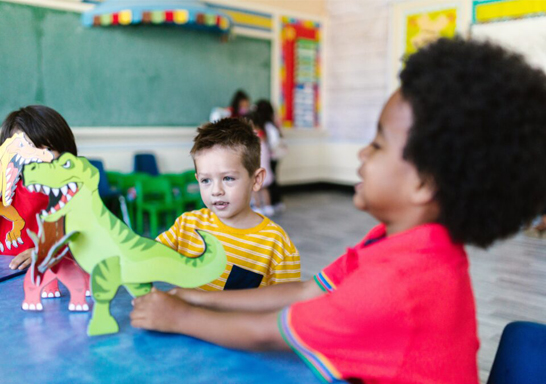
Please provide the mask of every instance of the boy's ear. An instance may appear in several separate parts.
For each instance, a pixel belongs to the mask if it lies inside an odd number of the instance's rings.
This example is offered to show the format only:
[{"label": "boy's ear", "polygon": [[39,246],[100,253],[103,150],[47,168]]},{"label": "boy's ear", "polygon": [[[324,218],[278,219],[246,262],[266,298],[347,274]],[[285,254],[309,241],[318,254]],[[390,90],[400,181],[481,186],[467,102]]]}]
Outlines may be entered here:
[{"label": "boy's ear", "polygon": [[260,168],[254,172],[254,180],[252,189],[254,192],[258,192],[261,188],[265,179],[266,175],[266,171],[264,168]]},{"label": "boy's ear", "polygon": [[412,202],[417,205],[422,205],[427,204],[433,201],[436,195],[437,189],[436,185],[431,177],[420,177],[416,183],[411,197]]}]

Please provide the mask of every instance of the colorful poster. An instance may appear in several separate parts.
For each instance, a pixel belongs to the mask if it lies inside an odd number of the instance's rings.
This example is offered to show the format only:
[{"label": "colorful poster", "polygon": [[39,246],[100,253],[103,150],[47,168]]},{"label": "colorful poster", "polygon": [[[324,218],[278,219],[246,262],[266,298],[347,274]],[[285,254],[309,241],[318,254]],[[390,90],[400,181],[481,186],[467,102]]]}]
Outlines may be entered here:
[{"label": "colorful poster", "polygon": [[414,53],[423,46],[442,37],[451,37],[455,36],[457,23],[457,8],[446,9],[430,12],[423,12],[406,16],[406,36],[404,56],[408,56]]},{"label": "colorful poster", "polygon": [[442,37],[450,38],[456,35],[467,36],[470,26],[471,2],[456,0],[408,0],[392,2],[390,6],[389,29],[389,65],[388,86],[389,92],[393,92],[400,85],[398,76],[403,66],[404,60],[423,46]]},{"label": "colorful poster", "polygon": [[319,126],[320,110],[320,45],[321,41],[320,24],[314,22],[300,20],[283,16],[281,30],[281,94],[280,111],[283,127],[312,128]]},{"label": "colorful poster", "polygon": [[503,21],[525,18],[532,17],[544,17],[546,14],[546,1],[542,0],[474,0],[472,4],[473,23],[476,24]]}]

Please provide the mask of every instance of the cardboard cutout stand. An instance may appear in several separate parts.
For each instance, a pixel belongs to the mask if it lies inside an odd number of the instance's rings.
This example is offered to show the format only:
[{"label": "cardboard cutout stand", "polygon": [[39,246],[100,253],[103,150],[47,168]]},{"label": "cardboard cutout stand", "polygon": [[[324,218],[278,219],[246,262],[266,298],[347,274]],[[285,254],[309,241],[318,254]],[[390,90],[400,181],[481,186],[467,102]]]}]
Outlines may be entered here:
[{"label": "cardboard cutout stand", "polygon": [[[91,291],[94,302],[93,313],[88,329],[88,335],[100,335],[118,332],[119,328],[117,323],[110,313],[110,302],[115,296],[120,286],[124,286],[133,297],[141,296],[149,292],[154,281],[161,281],[187,288],[198,287],[214,280],[224,272],[226,265],[226,255],[221,243],[210,233],[199,231],[197,233],[205,243],[205,251],[197,257],[187,257],[155,241],[138,236],[105,207],[98,194],[99,172],[85,158],[66,153],[50,164],[29,164],[24,170],[25,187],[37,190],[48,190],[60,192],[56,199],[51,199],[48,207],[40,216],[46,222],[54,222],[64,217],[64,234],[55,244],[42,260],[36,255],[33,259],[31,267],[31,282],[39,286],[46,278],[45,273],[64,259],[63,246],[68,243],[74,259],[83,270],[91,275]],[[49,243],[45,232],[45,243]]]}]

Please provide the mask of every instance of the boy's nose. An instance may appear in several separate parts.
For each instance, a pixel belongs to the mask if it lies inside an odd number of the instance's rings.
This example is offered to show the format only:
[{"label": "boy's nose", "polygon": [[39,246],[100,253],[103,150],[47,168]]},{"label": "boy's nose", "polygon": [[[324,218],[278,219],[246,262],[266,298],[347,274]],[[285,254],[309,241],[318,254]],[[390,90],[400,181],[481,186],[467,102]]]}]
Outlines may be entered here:
[{"label": "boy's nose", "polygon": [[213,187],[212,191],[212,195],[215,196],[220,196],[224,194],[224,192],[220,185],[219,184],[215,184]]},{"label": "boy's nose", "polygon": [[365,161],[368,155],[369,150],[370,146],[369,145],[364,147],[358,152],[358,159],[363,162],[364,161]]}]

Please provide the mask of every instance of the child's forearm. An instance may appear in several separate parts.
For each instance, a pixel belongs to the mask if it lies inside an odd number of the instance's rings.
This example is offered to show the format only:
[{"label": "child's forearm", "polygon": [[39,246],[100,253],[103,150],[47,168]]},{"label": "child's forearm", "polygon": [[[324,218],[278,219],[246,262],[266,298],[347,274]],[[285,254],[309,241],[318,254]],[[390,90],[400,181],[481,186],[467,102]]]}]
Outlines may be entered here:
[{"label": "child's forearm", "polygon": [[205,292],[193,290],[176,290],[175,294],[192,304],[198,306],[223,311],[236,311],[259,312],[277,311],[295,302],[311,299],[315,297],[320,296],[323,292],[313,280],[303,282],[299,282],[285,283],[254,289],[221,291],[217,292]]},{"label": "child's forearm", "polygon": [[185,315],[178,317],[177,332],[201,339],[209,342],[227,347],[248,350],[289,350],[288,345],[284,342],[277,325],[278,312],[255,313],[241,312],[220,312],[208,309],[196,307],[189,307]]}]

